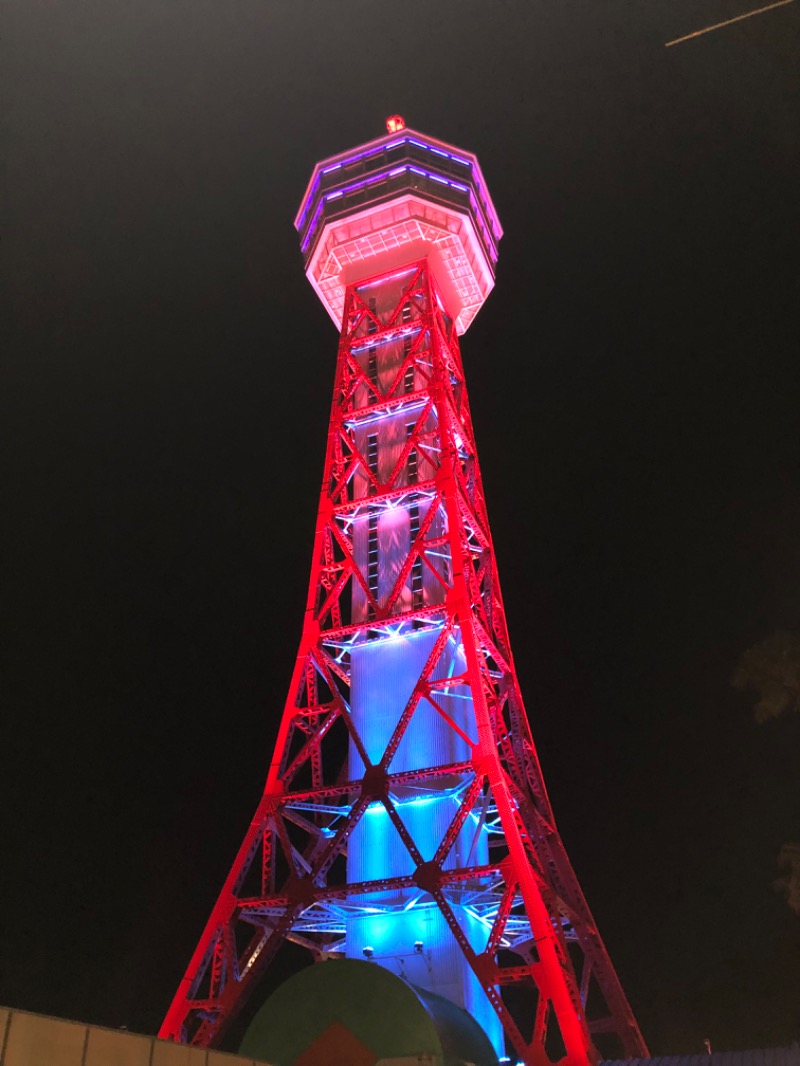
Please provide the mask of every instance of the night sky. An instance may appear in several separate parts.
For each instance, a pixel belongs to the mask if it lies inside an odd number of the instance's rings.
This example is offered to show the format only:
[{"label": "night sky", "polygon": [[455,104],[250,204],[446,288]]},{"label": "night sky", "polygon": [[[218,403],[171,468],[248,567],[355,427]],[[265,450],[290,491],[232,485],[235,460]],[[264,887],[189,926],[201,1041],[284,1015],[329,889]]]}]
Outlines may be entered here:
[{"label": "night sky", "polygon": [[496,290],[461,343],[517,668],[561,833],[652,1052],[671,1053],[786,1043],[800,1036],[800,923],[773,887],[780,844],[800,838],[800,715],[756,726],[749,697],[729,685],[740,652],[776,629],[800,630],[798,169],[800,4],[791,4],[670,49],[664,42],[749,9],[744,0],[583,0],[361,0],[8,0],[0,44],[7,191],[2,237],[11,343],[5,345],[2,393],[3,692],[0,743],[0,1003],[154,1033],[170,1001],[260,795],[301,629],[337,337],[304,275],[293,219],[315,161],[383,134],[386,115],[478,154],[504,228]]}]

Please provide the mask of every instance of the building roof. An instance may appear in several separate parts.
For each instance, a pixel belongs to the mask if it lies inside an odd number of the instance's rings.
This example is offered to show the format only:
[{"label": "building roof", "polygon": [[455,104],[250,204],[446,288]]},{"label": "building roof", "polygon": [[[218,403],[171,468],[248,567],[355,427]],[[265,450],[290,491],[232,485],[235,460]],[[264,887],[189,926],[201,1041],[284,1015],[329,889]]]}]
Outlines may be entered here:
[{"label": "building roof", "polygon": [[676,1056],[659,1056],[651,1058],[635,1058],[620,1060],[607,1060],[600,1066],[800,1066],[800,1043],[795,1043],[789,1046],[783,1047],[752,1049],[739,1051],[727,1051]]}]

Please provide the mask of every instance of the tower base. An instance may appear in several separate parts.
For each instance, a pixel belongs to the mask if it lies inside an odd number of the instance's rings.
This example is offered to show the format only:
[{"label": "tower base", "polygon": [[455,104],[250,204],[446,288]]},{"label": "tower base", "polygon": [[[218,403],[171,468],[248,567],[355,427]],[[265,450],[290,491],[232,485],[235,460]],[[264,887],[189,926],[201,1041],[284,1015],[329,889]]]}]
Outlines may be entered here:
[{"label": "tower base", "polygon": [[376,963],[345,959],[318,963],[291,977],[270,996],[251,1024],[243,1040],[240,1053],[279,1066],[376,1066],[386,1060],[434,1066],[498,1066],[498,1059],[486,1034],[470,1014],[438,995],[414,986]]}]

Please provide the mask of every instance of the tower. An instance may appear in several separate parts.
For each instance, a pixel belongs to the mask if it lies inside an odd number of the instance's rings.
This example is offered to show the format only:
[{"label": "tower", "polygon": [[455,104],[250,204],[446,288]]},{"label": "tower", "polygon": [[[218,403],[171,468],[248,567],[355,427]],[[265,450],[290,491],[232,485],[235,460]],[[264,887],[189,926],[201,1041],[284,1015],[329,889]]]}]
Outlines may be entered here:
[{"label": "tower", "polygon": [[316,165],[296,220],[308,278],[341,332],[309,590],[300,646],[263,796],[159,1035],[200,1046],[216,1043],[286,939],[305,946],[316,960],[338,955],[372,961],[465,1009],[478,1020],[496,1049],[534,1066],[561,1059],[576,1066],[597,1061],[604,1036],[614,1035],[624,1056],[642,1056],[646,1048],[558,835],[519,690],[506,626],[458,342],[492,288],[501,228],[475,156],[405,128],[395,116],[386,136]]}]

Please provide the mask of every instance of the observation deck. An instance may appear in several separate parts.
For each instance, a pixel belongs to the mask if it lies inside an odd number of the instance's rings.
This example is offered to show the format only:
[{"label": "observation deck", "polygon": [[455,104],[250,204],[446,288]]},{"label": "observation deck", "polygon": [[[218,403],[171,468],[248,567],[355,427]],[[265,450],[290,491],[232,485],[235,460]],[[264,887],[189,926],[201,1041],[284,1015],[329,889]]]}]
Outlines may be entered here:
[{"label": "observation deck", "polygon": [[427,256],[459,335],[464,333],[494,286],[497,246],[503,232],[475,155],[406,128],[317,163],[296,219],[307,276],[339,330],[341,326],[346,286]]}]

